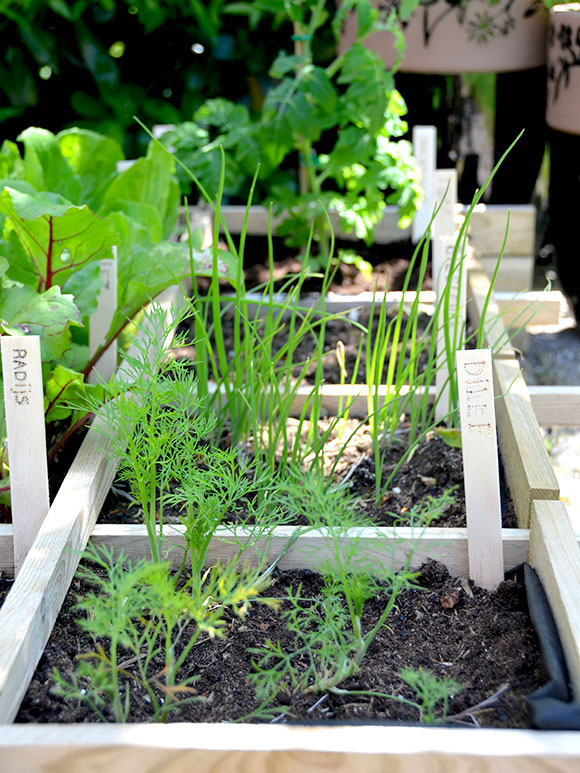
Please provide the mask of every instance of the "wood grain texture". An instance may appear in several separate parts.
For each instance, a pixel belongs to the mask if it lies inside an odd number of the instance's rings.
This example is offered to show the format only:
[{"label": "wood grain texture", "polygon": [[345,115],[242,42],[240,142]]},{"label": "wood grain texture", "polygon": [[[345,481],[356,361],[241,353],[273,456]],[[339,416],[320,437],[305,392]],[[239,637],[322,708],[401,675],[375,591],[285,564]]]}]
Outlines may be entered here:
[{"label": "wood grain texture", "polygon": [[102,504],[112,482],[115,467],[110,460],[110,449],[105,435],[93,430],[88,433],[42,525],[17,578],[0,611],[0,722],[10,722],[15,715],[47,640],[84,548],[92,531]]},{"label": "wood grain texture", "polygon": [[459,407],[461,426],[469,565],[469,576],[480,586],[493,591],[504,578],[502,548],[500,491],[499,486],[499,468],[490,349],[473,349],[456,352]]},{"label": "wood grain texture", "polygon": [[580,550],[563,502],[537,501],[532,504],[530,531],[529,562],[538,572],[549,600],[556,622],[566,657],[575,699],[580,701]]},{"label": "wood grain texture", "polygon": [[[464,528],[448,528],[430,527],[423,537],[420,549],[416,554],[412,565],[418,566],[423,559],[430,556],[442,561],[452,573],[463,576],[468,575],[467,544],[467,535]],[[144,524],[96,524],[91,535],[91,541],[97,545],[109,544],[118,552],[122,551],[133,560],[149,555],[149,542]],[[321,561],[317,551],[324,549],[327,541],[323,534],[313,532],[300,538],[280,563],[281,568],[313,568]],[[502,529],[502,540],[505,572],[527,560],[529,533],[528,529]],[[221,528],[211,542],[208,557],[210,563],[219,559],[223,561],[234,556],[237,548],[232,539],[232,531]],[[360,542],[362,555],[374,557],[379,561],[385,554],[385,546],[376,543],[392,533],[385,527],[364,530]],[[0,570],[10,576],[12,572],[12,532],[10,524],[0,525]],[[281,526],[275,528],[268,549],[262,552],[268,560],[273,561],[286,544],[293,531],[293,527]],[[178,525],[166,530],[166,545],[169,552],[168,559],[176,565],[181,551],[170,548],[184,546],[183,527]],[[396,532],[398,542],[394,547],[395,559],[402,561],[412,544],[412,533],[409,527],[400,527]],[[257,555],[248,550],[247,560],[257,562]],[[243,530],[239,530],[237,538],[242,539]],[[576,536],[580,542],[580,532]]]},{"label": "wood grain texture", "polygon": [[540,426],[553,427],[580,427],[580,386],[535,386],[528,386],[528,390],[533,407]]},{"label": "wood grain texture", "polygon": [[[510,229],[506,255],[519,256],[531,256],[534,252],[536,210],[533,205],[488,205],[478,204],[472,214],[470,226],[470,239],[473,247],[482,255],[497,255],[503,241],[508,209],[510,212]],[[379,244],[393,243],[409,240],[412,228],[400,229],[397,224],[398,218],[397,207],[387,206],[383,212],[382,219],[375,228],[375,242]],[[222,207],[222,215],[230,234],[240,234],[244,220],[246,206],[227,205]],[[268,214],[267,208],[259,206],[251,206],[247,232],[251,235],[263,235],[267,234]],[[341,232],[338,216],[331,212],[331,219],[337,238],[355,240],[355,235]],[[280,217],[271,219],[274,230],[281,221]],[[184,212],[182,207],[180,218],[183,223]]]},{"label": "wood grain texture", "polygon": [[14,557],[16,572],[20,571],[26,557],[49,510],[49,495],[41,352],[39,336],[14,336],[2,335],[1,340],[4,409],[6,425],[8,459],[10,470],[10,490],[14,531]]},{"label": "wood grain texture", "polygon": [[513,499],[519,528],[526,528],[529,524],[532,501],[536,499],[545,500],[559,500],[559,486],[548,456],[530,398],[517,361],[497,359],[493,361],[494,385],[496,396],[496,411],[498,434],[506,478]]},{"label": "wood grain texture", "polygon": [[350,773],[577,773],[580,762],[580,740],[578,732],[537,732],[526,730],[503,730],[402,727],[343,726],[339,727],[272,725],[174,724],[170,725],[135,725],[31,726],[14,726],[3,728],[0,744],[0,769],[8,771],[75,773],[142,771],[146,773],[308,773],[327,771]]},{"label": "wood grain texture", "polygon": [[470,241],[480,255],[497,257],[504,241],[509,216],[509,228],[507,241],[504,253],[507,256],[530,256],[534,254],[535,248],[536,218],[536,208],[532,205],[495,205],[477,204],[471,216],[469,228]]},{"label": "wood grain texture", "polygon": [[[497,275],[495,286],[498,291],[510,291],[515,292],[528,291],[533,288],[535,260],[532,253],[528,255],[512,255],[504,254]],[[491,256],[481,255],[476,251],[477,258],[485,272],[491,278],[495,270],[497,262],[497,255]]]}]

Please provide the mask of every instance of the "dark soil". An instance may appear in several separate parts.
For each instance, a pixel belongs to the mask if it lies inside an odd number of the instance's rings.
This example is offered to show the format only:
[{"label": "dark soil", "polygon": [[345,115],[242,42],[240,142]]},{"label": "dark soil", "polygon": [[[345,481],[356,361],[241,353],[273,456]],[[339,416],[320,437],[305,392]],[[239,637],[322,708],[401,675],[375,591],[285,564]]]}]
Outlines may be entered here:
[{"label": "dark soil", "polygon": [[[416,247],[409,241],[405,241],[387,244],[375,244],[369,247],[362,242],[344,241],[336,241],[335,255],[341,249],[354,250],[372,266],[373,275],[370,281],[352,264],[341,263],[329,288],[330,292],[350,294],[374,290],[376,281],[379,291],[401,289]],[[269,280],[270,274],[267,262],[267,246],[265,236],[247,236],[244,254],[244,268],[247,290],[262,285]],[[296,257],[296,249],[285,246],[281,238],[273,237],[273,253],[275,257],[273,275],[275,279],[281,282],[289,275],[300,273],[301,264]],[[304,286],[305,292],[316,292],[320,290],[320,280],[313,277]],[[418,255],[409,286],[410,291],[417,288],[418,268],[421,256]],[[432,289],[431,277],[429,273],[423,281],[422,290]],[[227,249],[226,244],[219,245]]]},{"label": "dark soil", "polygon": [[[398,676],[401,667],[424,667],[440,678],[453,677],[465,688],[450,701],[449,714],[454,715],[482,702],[506,683],[510,686],[491,707],[476,708],[461,717],[465,723],[499,727],[528,727],[525,697],[547,681],[536,637],[528,617],[524,590],[518,578],[507,579],[493,594],[477,588],[463,578],[451,578],[444,567],[431,561],[423,567],[419,580],[423,589],[404,591],[394,612],[368,652],[359,673],[341,686],[351,690],[365,689],[414,699],[409,687]],[[246,676],[252,671],[250,648],[263,646],[266,639],[279,640],[292,653],[294,644],[278,613],[263,604],[253,604],[249,615],[242,619],[229,613],[226,639],[203,639],[193,650],[182,677],[196,675],[197,699],[171,714],[171,721],[216,722],[240,719],[257,709],[254,691]],[[16,722],[90,722],[96,719],[82,702],[69,705],[53,693],[52,669],[56,667],[65,679],[71,676],[78,653],[94,649],[95,645],[74,622],[73,595],[84,591],[79,581],[75,580],[17,717]],[[282,722],[418,721],[417,711],[396,701],[373,696],[355,695],[294,695],[285,690],[273,706],[286,706],[273,714]],[[273,597],[284,597],[286,587],[302,585],[301,593],[306,599],[318,596],[322,581],[320,575],[305,571],[279,574],[267,593]],[[131,680],[132,722],[151,721],[151,708],[141,687]],[[363,628],[368,631],[380,613],[386,600],[382,593],[364,607]]]},{"label": "dark soil", "polygon": [[[462,450],[449,445],[433,432],[428,433],[420,443],[416,451],[401,467],[385,490],[380,502],[376,504],[376,475],[371,437],[367,427],[363,425],[349,442],[336,467],[335,478],[337,483],[343,482],[347,491],[355,497],[355,506],[369,524],[382,526],[405,525],[413,506],[425,501],[429,497],[438,498],[451,489],[454,502],[447,505],[432,526],[441,527],[466,527]],[[142,511],[129,494],[124,484],[117,482],[109,494],[99,517],[99,523],[142,523]],[[507,484],[500,463],[500,484],[502,515],[502,527],[517,528],[517,519]],[[387,449],[382,466],[382,481],[384,485],[406,448],[404,440],[406,431],[402,426],[400,438]],[[325,466],[328,471],[335,460],[336,450],[342,446],[334,431],[326,445]],[[178,521],[177,512],[165,511],[164,521],[169,523]],[[356,420],[349,420],[345,434],[345,439],[357,424]],[[304,518],[293,522],[298,524],[307,523]],[[322,431],[329,422],[322,420]]]}]

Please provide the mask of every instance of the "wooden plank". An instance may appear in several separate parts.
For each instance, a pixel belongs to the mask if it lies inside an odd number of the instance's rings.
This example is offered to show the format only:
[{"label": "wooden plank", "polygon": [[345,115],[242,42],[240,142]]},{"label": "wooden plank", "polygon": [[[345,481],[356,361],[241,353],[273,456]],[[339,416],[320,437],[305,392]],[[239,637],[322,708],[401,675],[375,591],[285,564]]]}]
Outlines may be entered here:
[{"label": "wooden plank", "polygon": [[416,125],[412,130],[413,155],[421,172],[420,186],[423,191],[422,203],[416,212],[411,225],[412,239],[413,243],[417,243],[423,236],[427,229],[434,210],[434,206],[436,155],[437,136],[435,127]]},{"label": "wooden plank", "polygon": [[[89,323],[89,354],[91,358],[98,349],[104,342],[109,331],[117,306],[117,259],[118,249],[115,244],[112,248],[112,257],[100,261],[100,276],[102,284],[97,301],[97,307],[90,318]],[[89,374],[88,379],[89,383],[97,383],[101,380],[108,381],[117,368],[117,340],[114,340],[99,359]]]},{"label": "wooden plank", "polygon": [[435,242],[439,236],[449,236],[454,235],[457,229],[456,226],[455,214],[457,206],[457,169],[436,169],[434,179],[434,198],[435,206],[442,204],[432,224],[432,237]]},{"label": "wooden plank", "polygon": [[548,501],[535,501],[532,506],[530,537],[530,563],[538,573],[547,595],[555,618],[565,654],[575,699],[580,701],[580,550],[563,503]]},{"label": "wooden plank", "polygon": [[49,510],[49,495],[41,352],[39,336],[6,336],[1,336],[2,369],[10,483],[12,518],[15,525],[14,540],[14,554],[16,573],[20,569]]},{"label": "wooden plank", "polygon": [[495,290],[494,299],[500,309],[505,327],[514,324],[519,328],[523,325],[527,326],[546,325],[559,325],[561,313],[563,307],[564,297],[560,291],[527,291],[523,292],[501,291]]},{"label": "wooden plank", "polygon": [[518,524],[522,529],[528,526],[533,499],[552,500],[559,500],[559,487],[549,459],[527,389],[517,361],[513,360],[496,359],[493,363],[495,393],[498,397],[496,401],[496,411],[499,439],[506,478],[514,503]]},{"label": "wooden plank", "polygon": [[106,769],[107,773],[125,773],[130,770],[173,773],[275,773],[312,773],[316,771],[333,771],[347,773],[423,773],[429,771],[458,773],[577,773],[580,756],[579,733],[569,732],[490,729],[387,726],[333,726],[218,724],[179,724],[164,725],[149,724],[60,726],[56,725],[15,725],[3,728],[0,744],[0,765],[3,770],[48,771],[83,773]]},{"label": "wooden plank", "polygon": [[[504,253],[508,256],[529,256],[534,254],[535,250],[536,216],[536,209],[534,205],[499,205],[477,204],[471,216],[469,228],[470,240],[473,246],[481,256],[497,256],[502,246],[505,235],[509,211],[509,229],[507,241]],[[464,212],[468,211],[466,206]]]},{"label": "wooden plank", "polygon": [[469,575],[479,586],[492,590],[503,581],[504,573],[502,550],[498,452],[497,448],[491,356],[489,349],[483,350],[473,349],[456,352],[459,407],[461,426],[469,565]]},{"label": "wooden plank", "polygon": [[[468,576],[467,535],[464,528],[451,528],[431,527],[423,534],[420,547],[413,560],[413,567],[417,569],[426,558],[433,557],[445,564],[451,573],[462,576]],[[141,524],[97,524],[93,529],[90,540],[96,545],[112,545],[116,552],[123,551],[132,561],[150,555],[150,545],[145,525]],[[397,537],[393,549],[394,561],[402,563],[417,538],[417,531],[409,527],[398,527],[395,532],[387,526],[355,530],[352,535],[361,539],[361,555],[383,561],[385,554],[385,543],[382,547],[376,541]],[[327,550],[327,537],[324,532],[314,531],[303,535],[282,559],[279,566],[283,569],[300,568],[314,569],[320,562],[320,555]],[[529,531],[519,529],[502,529],[504,570],[508,571],[527,559]],[[208,564],[233,558],[238,549],[231,538],[243,539],[244,531],[221,528],[211,540],[208,556]],[[273,561],[283,549],[295,528],[290,526],[275,527],[267,546],[263,541],[260,547],[268,561]],[[0,527],[0,570],[10,576],[12,572],[12,526],[3,523]],[[170,550],[175,547],[184,548],[183,526],[176,525],[165,529],[166,546],[168,551],[167,560],[177,567],[181,550]],[[247,558],[255,564],[258,560],[255,551],[250,551]]]},{"label": "wooden plank", "polygon": [[[534,254],[535,226],[536,213],[534,205],[485,205],[481,204],[476,206],[471,218],[470,230],[472,246],[482,255],[497,255],[503,240],[508,209],[510,213],[510,232],[505,255],[517,256],[529,256]],[[411,228],[400,229],[397,224],[398,216],[396,206],[386,206],[382,219],[375,228],[375,242],[379,244],[395,243],[410,240]],[[221,210],[228,229],[233,235],[241,232],[246,207],[241,205],[225,205]],[[256,205],[251,207],[247,233],[251,235],[266,235],[268,212],[266,207]],[[343,234],[338,226],[340,220],[335,214],[331,214],[331,220],[339,238],[356,240],[353,234]],[[272,218],[274,228],[281,222],[281,218]],[[180,222],[183,223],[183,207],[180,211]]]},{"label": "wooden plank", "polygon": [[0,611],[0,722],[10,722],[14,717],[48,638],[79,561],[81,553],[89,538],[106,495],[112,482],[115,468],[110,459],[110,449],[105,435],[95,430],[88,433],[49,511],[22,567]]},{"label": "wooden plank", "polygon": [[[534,271],[535,261],[532,255],[522,256],[516,256],[505,254],[502,258],[495,285],[497,290],[517,292],[531,290],[534,282]],[[479,261],[490,278],[493,274],[497,261],[497,255],[491,256],[484,256],[476,253]]]},{"label": "wooden plank", "polygon": [[[398,216],[396,207],[386,207],[381,218],[375,229],[375,243],[386,243],[407,241],[410,237],[410,227],[403,229],[398,227]],[[245,215],[246,207],[242,205],[226,205],[221,208],[221,213],[230,234],[237,234],[241,233]],[[268,211],[266,207],[256,205],[251,207],[247,228],[247,235],[266,235],[268,231]],[[330,212],[330,218],[336,237],[342,240],[351,241],[358,241],[356,234],[343,232],[340,226],[340,218],[337,213]],[[274,232],[283,220],[282,216],[272,216],[272,228]],[[181,209],[180,222],[183,222],[183,213]]]},{"label": "wooden plank", "polygon": [[535,386],[527,387],[538,422],[541,426],[552,427],[580,427],[580,386]]}]

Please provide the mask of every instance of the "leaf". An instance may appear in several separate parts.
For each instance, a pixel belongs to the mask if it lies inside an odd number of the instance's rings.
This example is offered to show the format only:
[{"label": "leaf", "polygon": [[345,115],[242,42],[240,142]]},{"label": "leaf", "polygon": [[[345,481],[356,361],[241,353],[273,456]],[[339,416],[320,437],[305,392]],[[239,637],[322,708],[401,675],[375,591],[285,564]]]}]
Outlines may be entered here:
[{"label": "leaf", "polygon": [[70,417],[79,410],[70,406],[81,406],[88,403],[89,396],[102,400],[104,396],[104,388],[100,385],[92,385],[85,383],[82,374],[61,365],[57,365],[45,385],[45,415],[46,421],[60,421]]},{"label": "leaf", "polygon": [[175,207],[175,183],[172,183],[174,167],[174,162],[170,154],[163,148],[152,142],[149,146],[146,158],[140,159],[111,182],[103,196],[101,209],[108,212],[117,201],[131,201],[146,204],[156,208],[160,215],[164,225],[165,237],[169,235],[168,230],[173,228],[175,221],[170,224],[172,207],[174,207],[174,221],[177,217],[177,207]]},{"label": "leaf", "polygon": [[62,292],[71,294],[79,311],[80,317],[83,318],[90,316],[95,310],[97,306],[98,297],[102,283],[100,277],[100,266],[99,262],[91,262],[86,264],[73,274],[69,278],[62,287]]},{"label": "leaf", "polygon": [[74,202],[78,201],[80,193],[80,183],[61,153],[57,138],[49,131],[37,128],[28,128],[17,137],[25,146],[24,160],[26,171],[26,179],[39,191],[48,191],[59,194],[68,200]]},{"label": "leaf", "polygon": [[[118,285],[119,289],[118,306],[109,332],[115,332],[122,328],[142,307],[168,287],[190,275],[189,250],[185,245],[171,242],[160,242],[148,248],[142,248],[134,251],[126,261],[119,261],[119,274]],[[236,260],[230,253],[218,249],[218,275],[233,282],[237,275]],[[202,252],[194,251],[194,259],[197,273],[201,276],[211,276],[212,268],[212,252],[211,248]]]},{"label": "leaf", "polygon": [[158,209],[152,205],[144,202],[121,200],[109,201],[100,209],[100,214],[108,217],[112,212],[122,213],[130,220],[143,226],[148,232],[151,242],[159,241],[163,239],[163,226]]},{"label": "leaf", "polygon": [[63,295],[59,287],[55,286],[40,294],[25,286],[16,286],[0,291],[0,325],[8,335],[39,335],[43,361],[56,360],[69,348],[71,340],[69,325],[80,325],[79,314],[71,295]]},{"label": "leaf", "polygon": [[63,285],[73,273],[86,263],[108,257],[110,250],[116,239],[111,221],[97,216],[86,206],[76,207],[55,194],[41,193],[33,195],[7,187],[0,193],[0,211],[8,217],[26,252],[20,258],[16,265],[11,265],[10,277],[34,287],[49,287],[55,284]]},{"label": "leaf", "polygon": [[7,140],[2,143],[0,150],[0,181],[6,181],[10,179],[23,179],[25,175],[25,166],[16,143]]},{"label": "leaf", "polygon": [[438,436],[441,437],[444,442],[451,447],[460,448],[462,447],[461,433],[460,429],[455,428],[435,427],[435,431]]},{"label": "leaf", "polygon": [[119,144],[113,139],[85,129],[73,128],[59,133],[56,138],[61,154],[79,180],[79,194],[73,203],[86,204],[96,211],[100,205],[104,190],[108,185],[112,177],[116,175],[116,164],[125,157]]}]

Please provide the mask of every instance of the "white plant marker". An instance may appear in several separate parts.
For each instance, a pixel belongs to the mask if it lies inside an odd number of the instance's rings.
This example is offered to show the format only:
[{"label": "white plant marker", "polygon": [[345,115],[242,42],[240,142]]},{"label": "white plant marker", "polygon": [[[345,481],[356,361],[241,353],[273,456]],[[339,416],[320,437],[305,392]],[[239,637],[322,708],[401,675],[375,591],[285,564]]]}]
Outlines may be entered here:
[{"label": "white plant marker", "polygon": [[414,126],[412,133],[413,152],[421,171],[421,180],[420,185],[424,192],[422,205],[415,215],[412,222],[412,240],[415,244],[421,239],[429,224],[434,208],[434,180],[436,164],[436,128],[432,126]]},{"label": "white plant marker", "polygon": [[19,570],[49,509],[49,498],[44,409],[44,399],[39,336],[2,336],[1,341],[4,394],[10,474],[10,488],[13,529],[15,574]]},{"label": "white plant marker", "polygon": [[[104,341],[109,330],[117,307],[117,247],[113,246],[112,258],[100,260],[100,275],[102,283],[97,302],[97,307],[89,321],[89,354],[91,358]],[[89,383],[96,383],[101,379],[108,381],[117,368],[117,341],[115,340],[98,360],[88,377]]]},{"label": "white plant marker", "polygon": [[450,316],[446,324],[444,320],[445,302],[443,297],[449,277],[449,271],[457,238],[453,236],[440,236],[433,240],[432,264],[433,282],[437,300],[442,299],[439,307],[436,336],[436,360],[437,366],[435,378],[435,388],[438,398],[435,409],[435,417],[437,421],[442,421],[449,411],[449,374],[448,365],[445,354],[445,323],[449,328],[449,335],[453,338],[455,329],[461,332],[456,345],[462,347],[466,320],[467,271],[465,265],[460,273],[459,264],[460,254],[450,280],[449,297],[449,310]]},{"label": "white plant marker", "polygon": [[504,579],[502,542],[499,474],[491,354],[489,349],[456,351],[456,357],[460,411],[466,505],[469,575],[479,587],[494,589]]},{"label": "white plant marker", "polygon": [[455,222],[455,210],[457,203],[457,171],[454,169],[445,169],[441,170],[435,170],[434,177],[434,207],[441,206],[432,224],[432,234],[433,244],[441,236],[455,233],[456,229]]}]

